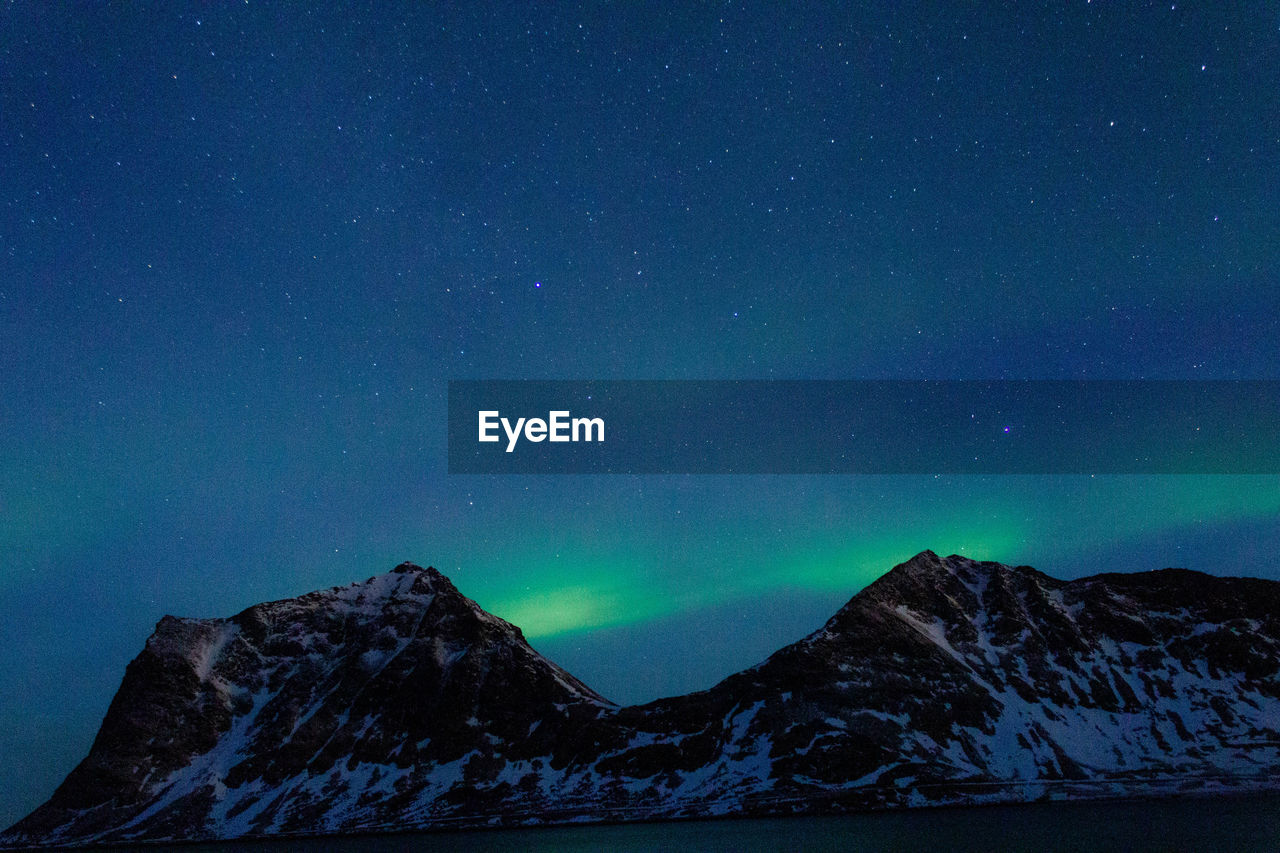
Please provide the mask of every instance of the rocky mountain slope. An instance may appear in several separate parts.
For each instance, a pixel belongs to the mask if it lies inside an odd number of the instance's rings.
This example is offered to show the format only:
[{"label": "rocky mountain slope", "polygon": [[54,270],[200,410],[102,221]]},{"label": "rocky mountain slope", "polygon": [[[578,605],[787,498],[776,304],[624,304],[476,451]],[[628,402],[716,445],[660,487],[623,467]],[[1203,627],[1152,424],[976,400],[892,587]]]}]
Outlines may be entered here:
[{"label": "rocky mountain slope", "polygon": [[1035,570],[922,552],[858,594],[817,632],[708,690],[623,709],[611,704],[529,647],[517,628],[483,611],[436,571],[407,564],[364,583],[257,606],[227,620],[164,619],[129,668],[90,753],[45,804],[0,837],[5,844],[181,839],[589,820],[822,811],[888,806],[1275,787],[1280,776],[1280,583],[1170,569],[1061,582]]}]

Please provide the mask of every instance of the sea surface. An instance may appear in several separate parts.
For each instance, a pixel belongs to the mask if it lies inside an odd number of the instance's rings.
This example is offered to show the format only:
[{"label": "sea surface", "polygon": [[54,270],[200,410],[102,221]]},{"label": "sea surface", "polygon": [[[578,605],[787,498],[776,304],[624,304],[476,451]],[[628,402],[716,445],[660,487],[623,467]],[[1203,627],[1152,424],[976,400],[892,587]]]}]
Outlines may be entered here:
[{"label": "sea surface", "polygon": [[183,853],[293,853],[368,853],[506,851],[745,851],[1192,851],[1201,850],[1280,851],[1280,794],[1240,796],[923,809],[827,817],[703,820],[678,822],[492,830],[155,846],[146,850],[171,850]]}]

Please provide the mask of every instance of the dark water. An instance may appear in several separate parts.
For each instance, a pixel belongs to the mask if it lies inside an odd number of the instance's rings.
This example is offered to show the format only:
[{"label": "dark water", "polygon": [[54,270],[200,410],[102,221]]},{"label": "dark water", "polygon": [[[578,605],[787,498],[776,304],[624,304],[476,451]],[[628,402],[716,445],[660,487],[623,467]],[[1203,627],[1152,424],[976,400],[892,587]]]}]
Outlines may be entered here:
[{"label": "dark water", "polygon": [[846,816],[694,821],[667,823],[457,832],[189,845],[167,848],[185,853],[283,853],[296,850],[308,853],[400,853],[406,851],[465,853],[472,851],[763,851],[1191,851],[1280,851],[1280,794],[1199,799],[1045,804],[903,811]]}]

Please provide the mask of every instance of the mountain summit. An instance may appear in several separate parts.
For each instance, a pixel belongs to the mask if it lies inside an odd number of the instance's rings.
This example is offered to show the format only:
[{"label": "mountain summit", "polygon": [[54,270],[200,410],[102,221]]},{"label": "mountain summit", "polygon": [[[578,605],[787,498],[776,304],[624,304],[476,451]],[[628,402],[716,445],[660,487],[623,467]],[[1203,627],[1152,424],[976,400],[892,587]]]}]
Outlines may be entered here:
[{"label": "mountain summit", "polygon": [[126,674],[89,754],[45,804],[0,837],[7,844],[116,842],[569,821],[668,818],[1274,787],[1280,767],[1280,583],[1171,569],[1059,581],[1026,566],[1014,567],[925,552],[898,566],[857,594],[818,631],[706,691],[619,709],[528,646],[518,628],[480,609],[434,569],[405,564],[362,583],[253,607],[227,620],[163,619]]}]

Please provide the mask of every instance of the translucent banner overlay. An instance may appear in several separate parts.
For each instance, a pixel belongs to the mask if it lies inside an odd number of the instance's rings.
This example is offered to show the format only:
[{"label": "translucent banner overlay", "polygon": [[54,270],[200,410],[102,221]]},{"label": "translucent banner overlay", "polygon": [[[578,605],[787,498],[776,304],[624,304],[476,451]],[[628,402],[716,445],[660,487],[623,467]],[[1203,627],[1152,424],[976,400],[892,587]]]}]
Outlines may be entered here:
[{"label": "translucent banner overlay", "polygon": [[818,381],[469,380],[448,382],[448,466],[454,474],[1226,474],[1280,474],[1280,381],[924,381],[878,380]]}]

